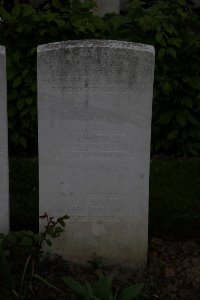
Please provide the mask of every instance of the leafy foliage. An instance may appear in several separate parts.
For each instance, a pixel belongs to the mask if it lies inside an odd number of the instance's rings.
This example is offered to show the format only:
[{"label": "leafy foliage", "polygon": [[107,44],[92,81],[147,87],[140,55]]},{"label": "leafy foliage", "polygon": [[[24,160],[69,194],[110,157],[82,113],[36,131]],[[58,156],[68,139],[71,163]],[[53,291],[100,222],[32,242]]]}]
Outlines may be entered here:
[{"label": "leafy foliage", "polygon": [[139,284],[131,285],[126,288],[122,291],[120,292],[117,288],[114,292],[112,287],[113,281],[113,275],[109,275],[101,277],[98,281],[97,281],[93,283],[86,282],[85,285],[80,284],[79,282],[70,277],[67,277],[63,278],[63,280],[67,287],[71,289],[75,294],[79,295],[82,299],[89,300],[130,300],[134,299],[140,295],[144,286],[143,284]]},{"label": "leafy foliage", "polygon": [[111,27],[115,27],[115,34],[120,31],[120,37],[129,41],[149,44],[154,45],[156,54],[154,92],[152,132],[152,154],[157,154],[162,153],[170,155],[185,156],[199,156],[200,152],[200,120],[198,117],[200,113],[200,74],[199,70],[200,60],[199,54],[200,50],[200,21],[196,14],[186,7],[185,1],[181,0],[173,1],[166,1],[160,0],[156,1],[150,6],[139,0],[134,0],[129,3],[127,15],[123,18],[113,17],[110,21]]},{"label": "leafy foliage", "polygon": [[24,149],[24,153],[37,153],[37,123],[36,94],[36,45],[62,40],[95,38],[102,39],[118,39],[149,44],[154,44],[156,52],[156,58],[154,92],[152,134],[152,154],[163,154],[181,156],[200,156],[200,121],[198,117],[200,112],[200,75],[199,70],[200,60],[199,56],[200,48],[200,22],[195,13],[186,7],[184,0],[170,1],[160,0],[152,1],[147,5],[146,1],[135,0],[129,1],[128,11],[122,15],[111,14],[101,18],[91,13],[96,3],[92,0],[87,0],[83,3],[79,0],[68,1],[56,0],[48,1],[38,8],[34,8],[26,1],[11,1],[12,5],[6,7],[6,1],[0,0],[0,14],[2,21],[0,25],[0,41],[7,47],[8,83],[8,106],[11,153]]},{"label": "leafy foliage", "polygon": [[41,279],[39,275],[35,274],[35,270],[37,266],[36,263],[40,255],[42,254],[44,245],[52,246],[51,240],[55,238],[60,236],[63,231],[65,226],[65,222],[69,217],[66,215],[55,220],[51,217],[49,218],[47,214],[45,214],[39,218],[46,219],[45,231],[38,234],[34,233],[31,231],[23,231],[11,232],[7,234],[0,233],[0,286],[7,288],[15,298],[19,300],[26,299],[27,293],[28,291],[32,290],[32,282],[33,278]]},{"label": "leafy foliage", "polygon": [[0,24],[0,40],[7,48],[7,68],[8,90],[8,110],[11,153],[16,153],[25,149],[26,153],[37,153],[37,119],[36,96],[36,47],[41,44],[64,40],[90,38],[99,38],[103,37],[106,30],[105,22],[99,17],[92,14],[91,10],[94,6],[94,0],[89,0],[82,4],[80,0],[68,1],[53,0],[38,8],[33,8],[28,0],[23,3],[16,1],[13,7],[4,5],[4,1],[0,1],[0,16],[3,20]]}]

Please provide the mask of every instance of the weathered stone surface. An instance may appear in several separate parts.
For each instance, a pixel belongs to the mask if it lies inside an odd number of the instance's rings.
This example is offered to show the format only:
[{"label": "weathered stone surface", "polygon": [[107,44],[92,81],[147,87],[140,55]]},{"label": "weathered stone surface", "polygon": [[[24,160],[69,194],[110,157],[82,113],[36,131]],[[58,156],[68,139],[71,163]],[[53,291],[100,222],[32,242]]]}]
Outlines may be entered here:
[{"label": "weathered stone surface", "polygon": [[0,46],[0,232],[7,232],[9,228],[9,207],[8,184],[8,146],[7,117],[7,110],[6,87],[6,56],[5,47]]},{"label": "weathered stone surface", "polygon": [[114,13],[119,14],[120,12],[120,0],[97,0],[97,8],[96,12],[98,15],[103,16],[107,13]]},{"label": "weathered stone surface", "polygon": [[[111,12],[119,13],[119,10],[123,11],[127,9],[128,0],[97,0],[97,3],[99,7],[96,12],[100,15],[104,15],[106,13],[113,13]],[[189,3],[185,4],[190,7],[199,8],[200,6],[200,0],[194,0]],[[31,4],[35,7],[36,7],[46,2],[46,0],[29,0]],[[83,1],[85,0],[80,0]]]},{"label": "weathered stone surface", "polygon": [[[96,10],[95,8],[95,13],[101,16],[105,15],[107,13],[114,13],[119,14],[120,10],[120,0],[96,0],[97,6]],[[39,5],[44,3],[46,1],[44,0],[30,0],[31,4],[36,7]],[[80,0],[83,2],[84,2],[84,0]]]},{"label": "weathered stone surface", "polygon": [[151,120],[154,58],[154,50],[152,46],[115,41],[71,41],[38,46],[38,102],[39,128],[39,169],[40,213],[46,212],[53,216],[61,216],[67,213],[71,218],[66,227],[66,232],[55,244],[53,250],[75,261],[83,262],[92,257],[93,253],[102,257],[104,263],[123,263],[123,265],[138,267],[145,264],[147,251],[149,178]]}]

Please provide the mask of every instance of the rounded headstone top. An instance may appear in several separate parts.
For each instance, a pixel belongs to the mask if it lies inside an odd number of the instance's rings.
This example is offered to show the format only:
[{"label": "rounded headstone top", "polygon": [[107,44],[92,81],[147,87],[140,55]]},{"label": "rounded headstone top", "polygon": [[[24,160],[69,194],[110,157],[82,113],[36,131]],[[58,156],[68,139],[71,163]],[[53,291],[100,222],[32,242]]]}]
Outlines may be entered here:
[{"label": "rounded headstone top", "polygon": [[53,43],[46,44],[38,46],[37,51],[39,53],[45,52],[48,51],[53,51],[61,49],[78,48],[89,48],[87,47],[94,48],[99,48],[97,47],[106,48],[111,48],[124,49],[131,50],[148,52],[153,54],[154,56],[154,47],[150,45],[148,45],[136,43],[122,41],[110,40],[68,40],[70,41],[65,41]]},{"label": "rounded headstone top", "polygon": [[6,48],[5,47],[0,45],[0,54],[5,54]]}]

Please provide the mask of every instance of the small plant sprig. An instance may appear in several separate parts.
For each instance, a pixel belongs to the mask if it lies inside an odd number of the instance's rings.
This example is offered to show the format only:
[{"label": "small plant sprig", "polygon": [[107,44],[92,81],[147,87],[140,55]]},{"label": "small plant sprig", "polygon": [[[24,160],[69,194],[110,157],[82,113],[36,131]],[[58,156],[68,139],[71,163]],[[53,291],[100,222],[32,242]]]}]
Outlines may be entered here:
[{"label": "small plant sprig", "polygon": [[[0,233],[0,289],[2,285],[2,287],[6,288],[15,299],[19,300],[23,300],[27,299],[29,293],[34,294],[33,283],[33,277],[41,281],[44,281],[39,275],[35,273],[36,263],[43,251],[43,247],[46,243],[50,247],[52,244],[51,239],[57,238],[64,230],[65,224],[65,220],[69,219],[69,216],[65,215],[55,220],[53,217],[49,217],[46,213],[39,218],[41,219],[46,219],[47,225],[46,223],[44,232],[36,234],[31,231],[23,231],[11,232],[7,234]],[[48,282],[44,282],[53,288],[59,290]]]},{"label": "small plant sprig", "polygon": [[54,238],[52,239],[59,237],[64,230],[65,226],[65,220],[69,219],[69,215],[65,215],[62,217],[56,219],[58,220],[54,220],[54,217],[49,217],[46,212],[44,214],[40,216],[40,219],[46,219],[47,224],[45,226],[45,231],[41,233],[40,234],[41,240],[40,244],[40,248],[42,248],[46,243],[48,246],[52,246],[52,242],[51,239]]}]

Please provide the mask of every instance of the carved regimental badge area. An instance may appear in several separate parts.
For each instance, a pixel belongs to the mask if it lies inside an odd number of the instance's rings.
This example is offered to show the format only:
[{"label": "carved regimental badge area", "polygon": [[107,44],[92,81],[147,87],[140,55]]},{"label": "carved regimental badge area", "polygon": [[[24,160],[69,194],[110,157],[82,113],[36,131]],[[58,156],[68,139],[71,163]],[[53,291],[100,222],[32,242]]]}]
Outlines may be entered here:
[{"label": "carved regimental badge area", "polygon": [[67,225],[65,233],[53,250],[63,255],[68,259],[83,262],[92,257],[93,253],[102,257],[105,263],[121,263],[137,267],[145,264],[147,248],[148,216],[148,195],[150,151],[151,116],[153,81],[154,55],[153,47],[144,45],[115,41],[71,41],[38,46],[38,99],[39,133],[40,213],[47,212],[54,216],[61,216],[65,213],[69,214],[71,218]]},{"label": "carved regimental badge area", "polygon": [[8,142],[7,137],[8,139],[7,122],[7,110],[6,87],[6,53],[4,47],[0,46],[0,232],[8,232],[9,228],[9,207],[8,184]]}]

